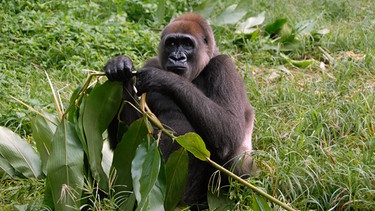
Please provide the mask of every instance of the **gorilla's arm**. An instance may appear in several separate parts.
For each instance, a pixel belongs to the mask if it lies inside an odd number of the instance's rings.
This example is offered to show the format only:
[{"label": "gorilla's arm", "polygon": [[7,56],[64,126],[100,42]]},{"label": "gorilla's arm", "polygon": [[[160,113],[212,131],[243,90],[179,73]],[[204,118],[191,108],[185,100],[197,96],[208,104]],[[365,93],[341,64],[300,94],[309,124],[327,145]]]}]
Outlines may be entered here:
[{"label": "gorilla's arm", "polygon": [[154,66],[156,61],[149,62],[137,74],[137,87],[139,94],[144,92],[153,91],[159,92],[172,97],[175,102],[181,109],[195,129],[202,137],[205,141],[209,149],[215,152],[217,159],[224,162],[230,159],[243,142],[247,125],[247,120],[246,116],[252,115],[252,110],[247,98],[243,82],[230,58],[224,55],[220,55],[211,59],[209,63],[198,77],[192,82],[176,74],[162,70]]}]

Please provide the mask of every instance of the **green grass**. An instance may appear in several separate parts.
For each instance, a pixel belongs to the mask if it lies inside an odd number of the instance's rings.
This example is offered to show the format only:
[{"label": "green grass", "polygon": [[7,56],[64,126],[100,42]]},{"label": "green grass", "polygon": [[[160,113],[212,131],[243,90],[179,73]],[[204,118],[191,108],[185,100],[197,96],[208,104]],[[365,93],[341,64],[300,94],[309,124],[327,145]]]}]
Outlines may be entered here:
[{"label": "green grass", "polygon": [[[299,60],[312,58],[317,60],[316,64],[304,69],[287,64],[276,48],[266,48],[276,43],[262,35],[251,41],[245,36],[233,33],[233,26],[213,26],[220,51],[233,57],[247,85],[249,99],[256,111],[256,125],[254,133],[255,156],[261,174],[251,180],[269,193],[301,210],[375,210],[375,204],[375,21],[374,17],[375,5],[371,0],[353,1],[319,1],[285,0],[279,1],[263,0],[251,2],[247,17],[255,16],[264,10],[266,19],[261,28],[279,18],[287,18],[289,26],[295,27],[303,21],[310,20],[315,21],[314,31],[329,29],[329,33],[319,39],[312,39],[308,36],[301,36],[297,47],[292,51],[286,52],[289,57]],[[154,1],[127,3],[123,1],[85,1],[81,0],[53,1],[1,1],[0,6],[0,125],[8,127],[32,142],[30,126],[30,120],[35,114],[9,97],[13,96],[38,109],[54,111],[52,95],[44,71],[48,73],[60,95],[65,106],[73,90],[85,80],[87,74],[84,70],[101,70],[107,60],[118,54],[128,54],[139,68],[147,58],[155,55],[162,25],[154,22],[157,5]],[[43,182],[28,180],[11,180],[3,179],[0,184],[0,207],[12,205],[39,202],[43,200]],[[165,24],[173,15],[190,10],[200,2],[188,3],[182,1],[175,3],[167,2]],[[239,188],[235,185],[231,192],[231,197],[239,202],[239,209],[248,207],[252,194],[250,190]],[[236,1],[218,3],[214,16]],[[333,59],[326,58],[320,47]],[[320,68],[320,62],[324,62],[325,68]]]}]

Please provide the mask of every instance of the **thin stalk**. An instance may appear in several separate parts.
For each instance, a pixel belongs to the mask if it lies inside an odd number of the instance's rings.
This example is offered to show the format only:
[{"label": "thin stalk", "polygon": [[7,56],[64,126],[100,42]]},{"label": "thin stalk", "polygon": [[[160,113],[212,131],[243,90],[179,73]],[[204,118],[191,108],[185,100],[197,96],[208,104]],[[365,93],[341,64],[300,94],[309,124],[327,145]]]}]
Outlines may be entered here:
[{"label": "thin stalk", "polygon": [[15,100],[21,104],[25,106],[29,109],[45,119],[46,120],[53,124],[53,125],[57,126],[57,123],[50,119],[45,115],[38,111],[32,107],[28,105],[22,101],[12,96],[10,96],[11,98]]},{"label": "thin stalk", "polygon": [[45,71],[44,71],[45,73],[49,84],[53,95],[54,102],[56,109],[59,118],[63,118],[63,112],[62,107],[61,107],[58,99],[58,95],[56,93],[52,83],[47,72]]},{"label": "thin stalk", "polygon": [[298,211],[291,207],[275,198],[270,195],[262,190],[251,184],[235,174],[218,164],[209,158],[207,156],[207,161],[208,163],[227,175],[231,177],[254,191],[263,196],[272,202],[280,206],[286,210],[291,211]]}]

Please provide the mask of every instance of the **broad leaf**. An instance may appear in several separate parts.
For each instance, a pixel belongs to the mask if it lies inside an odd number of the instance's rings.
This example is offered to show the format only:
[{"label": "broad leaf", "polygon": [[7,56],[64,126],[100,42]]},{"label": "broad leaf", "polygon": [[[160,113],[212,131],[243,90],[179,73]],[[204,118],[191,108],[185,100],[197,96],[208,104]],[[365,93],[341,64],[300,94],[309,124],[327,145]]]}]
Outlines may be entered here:
[{"label": "broad leaf", "polygon": [[299,23],[295,26],[296,30],[296,33],[299,34],[311,34],[314,28],[315,28],[316,22],[315,20],[307,20],[303,21]]},{"label": "broad leaf", "polygon": [[210,157],[210,153],[206,148],[206,146],[204,142],[200,136],[198,134],[194,133],[187,133],[184,135],[178,136],[175,140],[184,148],[191,153],[197,158],[203,161],[207,161],[207,157],[208,159]]},{"label": "broad leaf", "polygon": [[134,158],[136,150],[138,146],[142,141],[142,140],[146,139],[148,132],[147,128],[143,119],[139,119],[131,124],[126,132],[123,136],[121,142],[117,145],[113,155],[112,168],[116,169],[116,174],[117,178],[115,182],[115,188],[117,193],[125,193],[132,190],[132,183],[133,183],[131,175],[131,163]]},{"label": "broad leaf", "polygon": [[30,144],[15,133],[7,128],[0,126],[0,155],[9,162],[10,165],[14,168],[16,172],[18,172],[27,178],[38,178],[43,175],[41,165],[41,161],[39,156],[34,150]]},{"label": "broad leaf", "polygon": [[265,19],[265,12],[262,12],[255,17],[251,17],[249,18],[244,22],[240,24],[239,25],[237,28],[236,33],[249,34],[250,34],[257,30],[257,26],[263,23]]},{"label": "broad leaf", "polygon": [[245,14],[246,16],[247,11],[243,11],[241,10],[237,11],[237,5],[232,5],[227,8],[214,20],[213,24],[221,26],[228,24],[234,24],[238,22]]},{"label": "broad leaf", "polygon": [[265,31],[268,35],[272,36],[279,33],[279,32],[287,21],[287,19],[283,18],[278,18],[280,19],[276,19],[273,23],[269,24],[265,27]]},{"label": "broad leaf", "polygon": [[241,0],[238,4],[238,5],[235,4],[230,6],[224,10],[224,12],[219,15],[214,21],[214,24],[218,25],[233,24],[238,23],[247,13],[250,6],[249,0]]},{"label": "broad leaf", "polygon": [[99,185],[102,190],[108,190],[108,183],[107,178],[101,166],[102,158],[102,153],[103,139],[102,135],[117,112],[122,100],[122,83],[107,81],[105,83],[94,88],[85,101],[84,109],[81,115],[83,115],[83,126],[88,148],[88,160],[92,174],[95,180],[99,182]]},{"label": "broad leaf", "polygon": [[119,210],[124,211],[134,211],[134,208],[136,204],[136,200],[134,192],[133,191],[130,195],[125,198],[126,197],[123,197],[125,201],[123,202],[117,203],[121,205],[120,206]]},{"label": "broad leaf", "polygon": [[108,141],[105,141],[103,145],[102,153],[103,157],[102,158],[102,162],[101,164],[104,171],[108,178],[110,177],[111,163],[112,165],[113,156],[113,152],[110,148],[109,143]]},{"label": "broad leaf", "polygon": [[4,175],[7,175],[11,177],[15,177],[16,173],[14,169],[6,159],[1,156],[0,157],[0,177],[4,178]]},{"label": "broad leaf", "polygon": [[47,174],[47,177],[45,181],[45,189],[44,194],[43,205],[49,208],[49,210],[55,210],[55,208],[54,203],[52,190],[51,185],[49,181],[50,180]]},{"label": "broad leaf", "polygon": [[[73,106],[68,110],[67,117],[68,121],[72,122],[70,123],[75,123],[75,119],[79,118],[78,117],[76,111],[82,101],[82,98],[81,100],[77,100],[79,99],[78,96],[80,93],[80,89],[81,91],[82,86],[78,86],[73,92],[70,98],[69,104]],[[84,93],[89,93],[90,89],[89,89]]]},{"label": "broad leaf", "polygon": [[56,210],[71,210],[72,208],[79,209],[79,204],[77,200],[81,198],[84,182],[84,153],[74,127],[69,121],[63,119],[57,128],[52,140],[51,154],[47,164],[47,179],[50,185]]},{"label": "broad leaf", "polygon": [[56,117],[47,113],[42,113],[55,123],[54,124],[47,120],[43,117],[38,115],[37,116],[33,118],[31,125],[33,137],[34,141],[35,139],[37,149],[40,155],[42,163],[42,168],[44,173],[46,173],[46,167],[48,159],[50,154],[51,146],[51,140],[56,130],[56,126],[58,123],[58,121]]},{"label": "broad leaf", "polygon": [[162,164],[162,158],[158,149],[155,141],[150,145],[146,142],[142,143],[138,148],[135,156],[132,163],[132,167],[131,171],[132,173],[134,193],[137,200],[138,204],[137,210],[164,210],[164,203],[165,191],[166,187],[164,183],[165,179],[164,169],[161,168]]},{"label": "broad leaf", "polygon": [[219,2],[216,0],[206,0],[208,1],[204,1],[192,10],[195,11],[193,12],[200,14],[203,18],[208,19],[210,16],[213,10],[217,4]]},{"label": "broad leaf", "polygon": [[176,207],[179,202],[184,191],[188,175],[188,154],[185,149],[181,147],[180,149],[174,152],[170,155],[166,164],[166,176],[167,186],[165,203],[165,210],[172,210]]},{"label": "broad leaf", "polygon": [[85,102],[84,98],[85,100],[92,89],[92,88],[87,89],[85,93],[87,93],[82,98],[78,98],[78,94],[80,94],[79,92],[82,87],[78,87],[73,93],[71,96],[70,100],[70,104],[73,105],[69,110],[67,114],[67,118],[75,127],[78,136],[81,142],[82,146],[83,149],[86,154],[88,154],[88,149],[83,127],[83,115],[80,115],[80,111],[84,111]]}]

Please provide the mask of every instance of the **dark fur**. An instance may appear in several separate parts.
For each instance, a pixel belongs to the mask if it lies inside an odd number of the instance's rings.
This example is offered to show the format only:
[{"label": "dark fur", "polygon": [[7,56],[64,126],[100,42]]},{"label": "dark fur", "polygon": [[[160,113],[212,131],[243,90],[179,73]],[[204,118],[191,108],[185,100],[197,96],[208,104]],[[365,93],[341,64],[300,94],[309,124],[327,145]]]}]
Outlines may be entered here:
[{"label": "dark fur", "polygon": [[[254,113],[248,100],[243,81],[231,59],[225,55],[220,55],[216,47],[212,30],[206,21],[196,14],[188,13],[179,17],[166,26],[162,33],[158,56],[147,61],[145,65],[137,73],[137,95],[147,92],[147,104],[163,124],[173,129],[179,135],[189,132],[197,132],[204,140],[213,160],[228,168],[242,157],[241,162],[234,169],[237,174],[249,174],[251,169],[252,161],[249,155],[251,151],[251,137],[254,121]],[[206,201],[207,186],[210,176],[215,170],[206,163],[190,156],[188,182],[182,199],[190,205]],[[124,99],[133,102],[135,94],[132,88],[132,82],[130,71],[134,69],[131,60],[125,56],[118,56],[106,64],[105,69],[109,80],[119,80],[124,81]],[[173,151],[179,148],[178,144],[174,143],[164,135],[160,145],[165,161]],[[123,111],[123,120],[128,124],[140,117],[133,107],[127,106]],[[108,130],[112,148],[116,147],[117,133],[117,119],[115,119]]]}]

